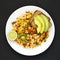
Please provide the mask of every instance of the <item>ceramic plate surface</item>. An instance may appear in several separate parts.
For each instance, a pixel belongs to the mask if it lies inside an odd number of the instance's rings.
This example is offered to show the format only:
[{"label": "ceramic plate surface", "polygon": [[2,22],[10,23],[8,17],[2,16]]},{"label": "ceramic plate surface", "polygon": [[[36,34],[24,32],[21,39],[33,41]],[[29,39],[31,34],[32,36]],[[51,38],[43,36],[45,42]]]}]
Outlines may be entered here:
[{"label": "ceramic plate surface", "polygon": [[[12,13],[8,19],[6,25],[6,27],[5,31],[7,40],[9,44],[12,48],[13,49],[20,54],[22,54],[28,56],[33,56],[41,53],[48,49],[48,48],[51,44],[53,40],[55,32],[54,22],[53,21],[50,15],[43,9],[39,7],[35,6],[24,6],[16,10]],[[52,24],[51,28],[49,30],[49,36],[46,41],[47,42],[43,42],[42,45],[35,48],[24,48],[15,42],[13,41],[8,40],[7,35],[10,30],[11,32],[12,26],[12,22],[16,20],[16,18],[27,11],[36,11],[34,10],[39,10],[49,17],[50,17],[50,21]]]}]

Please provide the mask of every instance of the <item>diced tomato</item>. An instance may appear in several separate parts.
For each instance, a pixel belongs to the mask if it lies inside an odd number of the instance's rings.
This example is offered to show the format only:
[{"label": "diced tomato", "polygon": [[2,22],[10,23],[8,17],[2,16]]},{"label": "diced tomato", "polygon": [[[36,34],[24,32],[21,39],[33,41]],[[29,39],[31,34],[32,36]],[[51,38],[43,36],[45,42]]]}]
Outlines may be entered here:
[{"label": "diced tomato", "polygon": [[15,42],[20,43],[20,40],[18,39],[15,40],[17,41]]},{"label": "diced tomato", "polygon": [[36,30],[32,28],[28,28],[28,33],[34,34],[35,32],[36,34]]}]

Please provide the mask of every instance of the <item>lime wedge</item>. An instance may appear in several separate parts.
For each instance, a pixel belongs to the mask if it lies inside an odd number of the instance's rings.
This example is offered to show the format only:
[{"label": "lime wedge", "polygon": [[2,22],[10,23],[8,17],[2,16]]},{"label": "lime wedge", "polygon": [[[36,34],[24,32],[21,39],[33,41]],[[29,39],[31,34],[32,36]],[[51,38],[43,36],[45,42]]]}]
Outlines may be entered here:
[{"label": "lime wedge", "polygon": [[9,32],[8,35],[8,39],[12,41],[13,41],[17,38],[17,34],[16,31],[13,30]]}]

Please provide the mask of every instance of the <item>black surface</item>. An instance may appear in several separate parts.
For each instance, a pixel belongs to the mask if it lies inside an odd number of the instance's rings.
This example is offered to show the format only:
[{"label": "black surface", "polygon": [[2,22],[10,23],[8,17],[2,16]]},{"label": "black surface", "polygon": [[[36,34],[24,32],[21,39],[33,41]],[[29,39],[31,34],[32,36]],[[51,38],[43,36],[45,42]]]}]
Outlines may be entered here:
[{"label": "black surface", "polygon": [[[31,1],[27,0],[0,0],[0,60],[60,60],[60,41],[59,36],[60,38],[59,34],[60,36],[59,30],[60,32],[60,11],[59,7],[60,9],[59,4],[60,6],[59,0],[29,0]],[[51,16],[55,24],[56,31],[54,40],[52,44],[49,48],[48,50],[47,50],[43,53],[39,55],[31,57],[24,56],[17,53],[11,48],[7,42],[5,35],[5,28],[6,22],[11,13],[16,10],[16,9],[21,7],[26,5],[35,5],[41,7],[47,11]]]}]

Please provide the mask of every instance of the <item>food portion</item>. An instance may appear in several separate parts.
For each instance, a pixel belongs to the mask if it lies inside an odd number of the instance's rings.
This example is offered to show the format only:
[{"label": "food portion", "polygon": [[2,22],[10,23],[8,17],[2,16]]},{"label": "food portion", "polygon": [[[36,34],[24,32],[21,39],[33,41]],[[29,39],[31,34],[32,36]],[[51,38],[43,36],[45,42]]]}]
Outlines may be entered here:
[{"label": "food portion", "polygon": [[33,48],[39,46],[44,42],[46,41],[46,40],[49,36],[49,29],[51,26],[50,18],[44,14],[42,14],[44,13],[38,10],[37,10],[33,12],[31,12],[29,11],[25,13],[18,17],[17,17],[16,21],[12,22],[12,31],[8,33],[8,36],[9,40],[17,42],[17,43],[26,48]]}]

